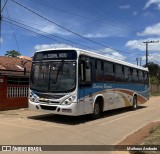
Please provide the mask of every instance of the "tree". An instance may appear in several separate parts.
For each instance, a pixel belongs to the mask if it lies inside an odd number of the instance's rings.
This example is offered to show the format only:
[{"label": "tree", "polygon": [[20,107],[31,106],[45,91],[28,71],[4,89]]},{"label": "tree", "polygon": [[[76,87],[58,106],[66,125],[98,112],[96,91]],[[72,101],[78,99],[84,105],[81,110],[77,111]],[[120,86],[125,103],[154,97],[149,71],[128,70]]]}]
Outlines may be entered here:
[{"label": "tree", "polygon": [[148,62],[148,67],[150,76],[153,77],[153,76],[157,77],[160,72],[160,66],[159,65],[152,62],[150,62],[149,64]]},{"label": "tree", "polygon": [[9,51],[7,51],[5,55],[5,56],[10,57],[16,57],[21,55],[21,53],[17,51],[13,50]]},{"label": "tree", "polygon": [[148,66],[150,78],[150,82],[156,84],[160,83],[160,66],[159,65],[152,62],[148,63]]}]

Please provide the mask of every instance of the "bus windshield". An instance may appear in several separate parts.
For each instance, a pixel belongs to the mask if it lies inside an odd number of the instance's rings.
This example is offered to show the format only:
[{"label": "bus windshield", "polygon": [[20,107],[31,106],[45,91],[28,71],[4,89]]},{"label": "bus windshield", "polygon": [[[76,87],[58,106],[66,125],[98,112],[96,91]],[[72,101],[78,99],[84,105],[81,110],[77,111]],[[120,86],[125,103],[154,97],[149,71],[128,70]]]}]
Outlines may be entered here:
[{"label": "bus windshield", "polygon": [[38,62],[34,62],[32,66],[31,85],[31,89],[39,91],[50,92],[66,92],[71,91],[75,88],[76,82],[76,62],[74,61],[66,61],[62,60],[62,61]]}]

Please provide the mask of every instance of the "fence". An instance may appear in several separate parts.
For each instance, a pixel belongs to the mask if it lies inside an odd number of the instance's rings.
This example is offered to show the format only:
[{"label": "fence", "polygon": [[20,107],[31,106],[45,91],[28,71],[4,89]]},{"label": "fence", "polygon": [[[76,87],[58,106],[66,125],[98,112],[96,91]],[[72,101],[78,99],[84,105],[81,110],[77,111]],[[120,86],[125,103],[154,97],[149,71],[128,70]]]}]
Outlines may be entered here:
[{"label": "fence", "polygon": [[7,87],[7,97],[28,97],[28,88],[29,90],[28,86],[26,87]]},{"label": "fence", "polygon": [[153,93],[160,93],[160,84],[151,84],[150,87],[150,92]]}]

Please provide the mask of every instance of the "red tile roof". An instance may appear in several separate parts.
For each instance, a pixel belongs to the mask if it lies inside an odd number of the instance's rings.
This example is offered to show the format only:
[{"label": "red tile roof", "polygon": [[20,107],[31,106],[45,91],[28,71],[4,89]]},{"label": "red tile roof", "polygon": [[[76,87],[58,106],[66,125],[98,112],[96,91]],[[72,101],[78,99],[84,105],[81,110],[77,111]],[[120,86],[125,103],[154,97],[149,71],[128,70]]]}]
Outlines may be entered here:
[{"label": "red tile roof", "polygon": [[24,66],[26,67],[26,71],[29,72],[30,72],[31,67],[31,63],[32,61],[25,58],[24,59],[22,58],[14,57],[10,57],[0,56],[0,71],[4,71],[2,70],[9,71],[22,71],[24,70]]}]

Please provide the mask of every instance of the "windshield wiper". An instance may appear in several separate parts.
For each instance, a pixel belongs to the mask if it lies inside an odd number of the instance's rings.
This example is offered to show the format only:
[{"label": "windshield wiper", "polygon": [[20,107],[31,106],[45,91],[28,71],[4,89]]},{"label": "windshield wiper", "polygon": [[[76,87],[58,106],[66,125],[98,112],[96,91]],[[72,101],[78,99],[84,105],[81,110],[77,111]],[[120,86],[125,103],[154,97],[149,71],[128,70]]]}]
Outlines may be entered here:
[{"label": "windshield wiper", "polygon": [[59,65],[58,72],[57,70],[57,75],[55,81],[56,84],[59,76],[59,73],[62,71],[64,63],[64,61],[63,59]]}]

